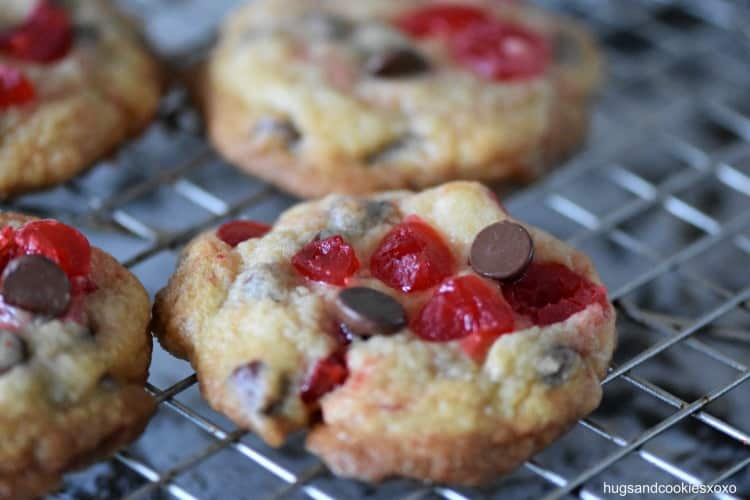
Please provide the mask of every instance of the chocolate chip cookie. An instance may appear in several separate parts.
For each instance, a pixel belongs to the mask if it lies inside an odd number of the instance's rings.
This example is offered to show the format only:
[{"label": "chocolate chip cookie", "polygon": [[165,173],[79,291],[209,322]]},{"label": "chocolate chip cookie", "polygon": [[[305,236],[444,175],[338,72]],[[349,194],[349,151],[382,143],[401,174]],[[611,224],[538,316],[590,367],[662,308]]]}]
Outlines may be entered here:
[{"label": "chocolate chip cookie", "polygon": [[513,1],[478,0],[451,2],[428,0],[254,0],[230,15],[199,87],[211,139],[222,154],[240,167],[302,197],[320,196],[334,192],[359,194],[388,189],[422,188],[450,180],[471,179],[491,181],[532,179],[573,151],[583,140],[588,127],[590,101],[600,79],[601,61],[591,37],[573,22]]},{"label": "chocolate chip cookie", "polygon": [[280,445],[291,432],[309,427],[307,445],[338,475],[374,481],[395,475],[467,485],[483,484],[513,469],[599,405],[602,380],[615,346],[615,313],[588,258],[544,232],[511,218],[486,188],[474,182],[453,182],[419,193],[396,191],[364,197],[334,195],[291,208],[271,227],[240,220],[199,236],[185,249],[176,272],[155,302],[153,328],[166,349],[194,364],[205,399],[242,427],[251,429],[272,445]]},{"label": "chocolate chip cookie", "polygon": [[0,198],[51,186],[68,179],[114,149],[119,143],[143,129],[155,113],[160,93],[160,81],[155,62],[145,49],[132,26],[107,2],[100,0],[4,0],[0,9]]},{"label": "chocolate chip cookie", "polygon": [[108,456],[140,435],[155,408],[154,399],[144,391],[151,355],[152,341],[148,332],[149,302],[147,294],[137,279],[107,254],[90,246],[86,238],[77,230],[53,220],[42,220],[6,212],[0,215],[0,433],[0,499],[36,498],[57,487],[63,473]]}]

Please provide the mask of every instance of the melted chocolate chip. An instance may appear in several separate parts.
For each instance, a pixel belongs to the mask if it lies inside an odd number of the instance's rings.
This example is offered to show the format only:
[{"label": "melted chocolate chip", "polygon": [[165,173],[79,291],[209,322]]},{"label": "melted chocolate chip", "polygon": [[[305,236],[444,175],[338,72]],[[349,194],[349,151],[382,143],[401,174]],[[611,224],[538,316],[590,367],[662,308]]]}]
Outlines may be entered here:
[{"label": "melted chocolate chip", "polygon": [[419,143],[419,139],[411,134],[406,134],[373,150],[366,156],[365,161],[368,165],[376,165],[390,162],[397,159],[410,151],[415,151]]},{"label": "melted chocolate chip", "polygon": [[430,69],[430,65],[426,59],[416,51],[406,48],[395,48],[372,54],[367,60],[365,64],[365,69],[369,75],[381,78],[391,78],[408,77],[424,73]]},{"label": "melted chocolate chip", "polygon": [[104,374],[99,380],[100,387],[106,390],[114,390],[117,386],[117,381],[112,375],[108,374]]},{"label": "melted chocolate chip", "polygon": [[559,345],[550,349],[542,356],[537,365],[537,371],[541,377],[543,382],[549,385],[555,386],[559,385],[568,380],[572,369],[575,366],[576,360],[579,356],[577,352],[571,348],[563,345]]},{"label": "melted chocolate chip", "polygon": [[76,41],[80,43],[87,44],[92,44],[98,42],[100,38],[101,34],[98,27],[96,25],[88,23],[83,24],[78,24],[74,26],[74,36]]},{"label": "melted chocolate chip", "polygon": [[398,217],[398,210],[392,202],[384,200],[364,200],[343,196],[335,199],[328,208],[328,226],[320,233],[322,239],[339,234],[345,235],[345,239],[354,239],[362,237],[375,226],[388,221],[396,221]]},{"label": "melted chocolate chip", "polygon": [[2,275],[2,294],[6,303],[13,305],[38,314],[55,317],[66,311],[70,302],[70,282],[64,271],[55,263],[45,257],[38,255],[25,255],[14,259],[8,263]]},{"label": "melted chocolate chip", "polygon": [[336,305],[339,318],[351,332],[358,335],[367,336],[378,333],[383,334],[393,334],[402,329],[406,324],[406,313],[402,305],[389,295],[368,287],[353,287],[342,290],[337,296]]},{"label": "melted chocolate chip", "polygon": [[235,369],[230,378],[233,388],[250,411],[260,413],[264,415],[271,415],[280,412],[289,389],[289,381],[286,376],[274,377],[272,372],[266,363],[260,360],[254,360]]},{"label": "melted chocolate chip", "polygon": [[352,32],[354,28],[352,22],[345,18],[334,14],[315,12],[304,15],[302,22],[307,34],[315,38],[321,39],[342,40],[347,38]]},{"label": "melted chocolate chip", "polygon": [[259,120],[254,127],[252,131],[252,135],[256,140],[264,143],[269,142],[274,142],[283,147],[287,148],[291,148],[299,142],[302,136],[298,129],[291,121],[272,117],[267,117]]},{"label": "melted chocolate chip", "polygon": [[491,278],[503,280],[514,278],[521,274],[531,262],[534,252],[534,246],[530,235],[521,225],[505,221],[486,226],[476,237],[470,251],[470,263],[473,269],[479,274]]},{"label": "melted chocolate chip", "polygon": [[26,356],[26,349],[24,341],[16,335],[10,332],[4,330],[0,330],[0,375],[4,374],[25,360]]}]

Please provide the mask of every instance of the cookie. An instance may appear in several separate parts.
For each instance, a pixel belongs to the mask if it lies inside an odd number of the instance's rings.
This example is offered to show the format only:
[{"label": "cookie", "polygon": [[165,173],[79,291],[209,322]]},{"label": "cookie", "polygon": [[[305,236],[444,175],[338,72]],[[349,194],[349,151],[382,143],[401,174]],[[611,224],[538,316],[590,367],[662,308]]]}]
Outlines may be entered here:
[{"label": "cookie", "polygon": [[[271,445],[280,445],[291,432],[309,427],[307,445],[338,475],[372,481],[394,476],[469,485],[483,484],[516,467],[600,404],[601,383],[615,346],[615,313],[588,258],[543,231],[512,219],[483,185],[462,180],[418,193],[397,191],[365,197],[335,195],[298,205],[283,213],[272,229],[247,222],[229,223],[236,229],[205,232],[188,245],[168,286],[157,295],[152,329],[168,351],[193,363],[205,399],[239,425],[253,430]],[[220,237],[228,231],[236,237],[229,244]],[[241,225],[248,224],[245,242],[239,237]]]},{"label": "cookie", "polygon": [[36,498],[58,487],[62,474],[108,456],[140,435],[155,408],[155,401],[144,389],[151,357],[152,341],[147,329],[150,309],[148,296],[139,281],[109,255],[96,248],[91,248],[86,238],[73,228],[52,220],[42,220],[7,212],[0,214],[0,267],[2,274],[0,289],[0,499]]},{"label": "cookie", "polygon": [[0,197],[7,197],[57,184],[70,178],[113,150],[118,144],[142,130],[155,114],[161,89],[156,63],[144,47],[133,27],[107,2],[100,0],[5,0],[0,11]]},{"label": "cookie", "polygon": [[301,197],[323,196],[332,192],[359,194],[392,189],[419,189],[452,180],[465,179],[492,181],[532,179],[571,153],[583,140],[588,127],[590,101],[601,75],[601,61],[590,35],[573,22],[512,1],[474,0],[451,3],[422,0],[349,1],[345,0],[254,0],[229,17],[197,91],[205,113],[209,136],[219,151],[234,164]]}]

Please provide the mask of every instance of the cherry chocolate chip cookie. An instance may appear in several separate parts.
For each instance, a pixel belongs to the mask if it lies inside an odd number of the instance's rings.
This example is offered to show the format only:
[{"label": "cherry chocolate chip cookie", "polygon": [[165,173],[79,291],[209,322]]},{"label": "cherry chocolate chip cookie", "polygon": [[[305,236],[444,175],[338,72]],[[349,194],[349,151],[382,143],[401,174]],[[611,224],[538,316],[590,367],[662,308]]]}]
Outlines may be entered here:
[{"label": "cherry chocolate chip cookie", "polygon": [[160,83],[155,62],[144,48],[132,26],[105,0],[3,0],[0,9],[0,197],[4,198],[63,182],[113,150],[120,142],[143,129],[155,113],[160,93]]},{"label": "cherry chocolate chip cookie", "polygon": [[600,404],[601,383],[615,346],[615,313],[588,258],[544,232],[512,219],[487,188],[472,182],[453,182],[419,193],[395,191],[364,198],[336,195],[299,205],[285,212],[272,228],[240,220],[197,237],[185,250],[175,275],[156,298],[153,327],[162,344],[175,355],[188,359],[197,371],[202,392],[211,405],[273,445],[280,445],[291,432],[309,427],[307,445],[338,475],[374,481],[395,475],[467,485],[483,484],[514,468],[556,438]]},{"label": "cherry chocolate chip cookie", "polygon": [[148,331],[149,303],[147,294],[137,279],[111,257],[98,249],[90,247],[88,240],[76,229],[53,220],[42,220],[5,212],[0,215],[0,385],[0,500],[36,498],[57,487],[63,473],[106,457],[139,436],[155,408],[154,399],[144,391],[153,344]]},{"label": "cherry chocolate chip cookie", "polygon": [[590,102],[602,74],[599,54],[590,36],[574,22],[510,0],[252,0],[229,17],[197,91],[206,115],[210,137],[221,153],[242,168],[302,197],[322,196],[333,192],[360,194],[388,189],[423,188],[452,180],[529,180],[564,158],[582,142],[587,132]]}]

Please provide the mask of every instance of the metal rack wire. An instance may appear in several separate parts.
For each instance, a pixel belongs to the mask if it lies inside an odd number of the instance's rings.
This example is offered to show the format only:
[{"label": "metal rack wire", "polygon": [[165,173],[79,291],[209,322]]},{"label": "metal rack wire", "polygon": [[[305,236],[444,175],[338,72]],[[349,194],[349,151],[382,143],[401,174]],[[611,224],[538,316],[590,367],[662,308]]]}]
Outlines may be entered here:
[{"label": "metal rack wire", "polygon": [[[548,0],[539,3],[578,16],[599,34],[609,58],[611,76],[596,113],[590,141],[582,152],[543,182],[509,198],[506,204],[515,215],[559,235],[590,254],[602,273],[619,314],[620,349],[604,382],[604,404],[569,434],[492,487],[476,490],[396,480],[375,487],[333,478],[317,460],[304,452],[301,438],[274,451],[212,411],[198,398],[194,373],[157,349],[149,388],[159,400],[159,413],[141,441],[106,464],[73,476],[57,498],[149,498],[164,495],[179,498],[448,498],[607,498],[603,482],[682,482],[695,485],[734,484],[736,494],[716,493],[717,498],[750,497],[750,325],[750,94],[750,13],[750,6],[719,0],[701,2]],[[201,135],[198,119],[178,85],[164,99],[158,121],[144,137],[123,148],[116,157],[58,189],[21,198],[7,207],[66,219],[82,228],[93,241],[116,255],[143,280],[152,294],[167,280],[181,246],[200,231],[235,215],[269,220],[294,201],[267,185],[236,172],[216,157]],[[146,0],[134,3],[154,38],[182,13],[194,45],[181,41],[166,49],[176,62],[193,53],[230,1]],[[211,11],[205,29],[194,26],[196,4]]]}]

